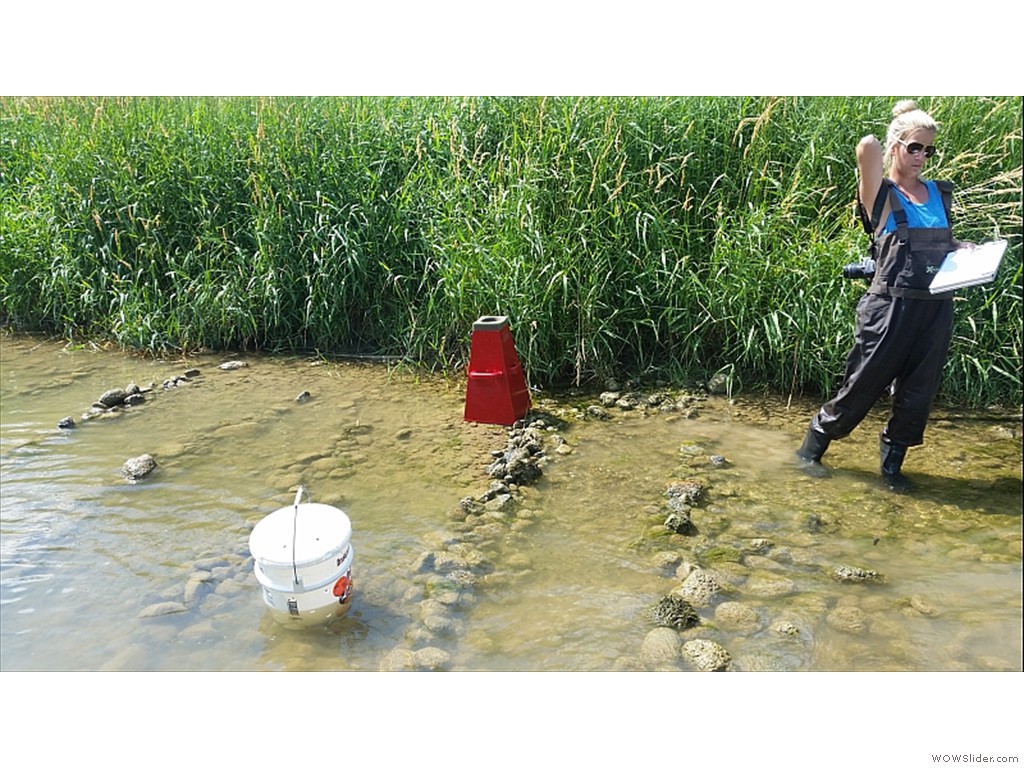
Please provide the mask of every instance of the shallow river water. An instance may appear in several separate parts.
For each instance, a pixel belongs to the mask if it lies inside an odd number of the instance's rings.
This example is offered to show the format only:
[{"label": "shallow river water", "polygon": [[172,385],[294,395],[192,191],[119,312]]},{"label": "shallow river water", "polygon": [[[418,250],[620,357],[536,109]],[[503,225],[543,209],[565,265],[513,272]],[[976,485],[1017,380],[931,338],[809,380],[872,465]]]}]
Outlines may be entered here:
[{"label": "shallow river water", "polygon": [[[721,589],[698,610],[700,624],[678,632],[680,642],[706,638],[725,650],[734,671],[1020,671],[1022,644],[1021,540],[1022,462],[1020,414],[937,412],[922,447],[911,450],[905,468],[920,488],[912,496],[889,493],[878,484],[876,439],[883,411],[828,453],[829,478],[807,477],[791,458],[816,403],[706,397],[681,410],[607,408],[607,421],[585,414],[596,398],[533,399],[546,441],[543,475],[518,490],[514,503],[470,526],[459,513],[461,499],[487,492],[492,451],[505,450],[508,429],[463,421],[464,383],[387,365],[285,357],[207,355],[162,361],[7,334],[0,339],[2,517],[0,669],[12,670],[320,670],[587,671],[692,669],[685,656],[654,642],[648,609],[679,586],[695,566],[713,574]],[[282,630],[264,605],[248,549],[248,534],[260,518],[290,503],[301,484],[312,500],[342,508],[353,521],[354,589],[350,613],[322,629]],[[694,529],[682,535],[666,529],[667,488],[673,481],[697,481],[704,491],[690,513]],[[83,418],[100,393],[132,382],[153,386],[144,403],[100,417]],[[135,484],[120,476],[122,463],[145,452],[155,456],[157,469]],[[843,567],[875,576],[859,583],[835,578]],[[162,386],[189,368],[200,372],[175,386]],[[217,367],[230,359],[248,363],[235,371]],[[58,429],[66,415],[78,426]]]}]

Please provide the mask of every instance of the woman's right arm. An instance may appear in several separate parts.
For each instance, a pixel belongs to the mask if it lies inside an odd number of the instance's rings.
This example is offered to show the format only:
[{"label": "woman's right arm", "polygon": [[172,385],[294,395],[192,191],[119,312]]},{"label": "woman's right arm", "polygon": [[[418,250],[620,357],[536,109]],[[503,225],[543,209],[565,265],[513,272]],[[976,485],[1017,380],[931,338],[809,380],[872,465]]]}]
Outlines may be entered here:
[{"label": "woman's right arm", "polygon": [[856,153],[859,175],[859,191],[860,199],[869,216],[874,208],[875,200],[883,180],[883,151],[880,143],[874,135],[869,135],[862,138],[857,146]]}]

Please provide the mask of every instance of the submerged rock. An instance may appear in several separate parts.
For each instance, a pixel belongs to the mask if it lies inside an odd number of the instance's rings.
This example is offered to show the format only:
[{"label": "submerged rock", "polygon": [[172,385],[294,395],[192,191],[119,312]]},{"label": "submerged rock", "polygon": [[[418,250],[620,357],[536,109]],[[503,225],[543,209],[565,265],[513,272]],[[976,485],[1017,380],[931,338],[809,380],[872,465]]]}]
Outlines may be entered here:
[{"label": "submerged rock", "polygon": [[754,608],[735,601],[721,603],[715,610],[715,621],[725,630],[742,634],[748,634],[761,630],[763,623],[762,618]]},{"label": "submerged rock", "polygon": [[658,627],[671,627],[683,629],[699,624],[699,617],[692,605],[679,595],[671,594],[661,598],[658,603],[647,609],[647,615]]},{"label": "submerged rock", "polygon": [[646,667],[655,669],[669,665],[677,664],[680,657],[682,641],[679,633],[672,629],[664,626],[660,626],[653,629],[645,636],[640,651],[640,659]]},{"label": "submerged rock", "polygon": [[139,618],[150,618],[170,615],[187,611],[187,607],[182,602],[167,601],[148,606],[142,609],[137,616]]},{"label": "submerged rock", "polygon": [[677,507],[673,508],[666,518],[664,524],[666,528],[676,533],[686,535],[694,532],[689,508],[685,505],[680,505]]},{"label": "submerged rock", "polygon": [[695,668],[700,671],[725,671],[731,662],[731,656],[723,647],[714,641],[703,639],[697,639],[686,642],[682,647],[682,656]]},{"label": "submerged rock", "polygon": [[857,634],[864,632],[866,628],[867,615],[863,610],[855,606],[838,606],[827,614],[826,621],[832,628],[846,633]]},{"label": "submerged rock", "polygon": [[694,605],[702,607],[711,605],[722,587],[716,578],[707,572],[699,568],[695,568],[686,578],[682,585],[672,593],[683,598]]},{"label": "submerged rock", "polygon": [[134,458],[127,460],[122,467],[121,472],[124,477],[132,481],[138,480],[152,472],[157,466],[155,458],[151,455],[147,453]]},{"label": "submerged rock", "polygon": [[694,480],[672,481],[666,489],[665,494],[672,500],[677,500],[684,504],[691,505],[695,505],[699,503],[704,493],[704,486],[701,482]]},{"label": "submerged rock", "polygon": [[835,580],[842,582],[860,583],[869,582],[879,582],[883,580],[882,576],[878,572],[857,567],[845,566],[838,566],[833,570],[832,575]]}]

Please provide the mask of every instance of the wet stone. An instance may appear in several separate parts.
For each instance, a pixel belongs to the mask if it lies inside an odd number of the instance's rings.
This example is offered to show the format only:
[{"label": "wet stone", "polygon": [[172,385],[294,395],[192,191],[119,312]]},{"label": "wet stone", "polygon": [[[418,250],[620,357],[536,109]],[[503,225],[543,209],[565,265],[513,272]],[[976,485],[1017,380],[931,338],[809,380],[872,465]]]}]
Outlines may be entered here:
[{"label": "wet stone", "polygon": [[800,633],[799,628],[791,622],[786,620],[780,620],[775,622],[771,625],[771,629],[775,634],[788,637],[797,637]]},{"label": "wet stone", "polygon": [[137,615],[137,618],[151,618],[165,616],[185,612],[189,609],[183,603],[174,601],[166,601],[144,607]]},{"label": "wet stone", "polygon": [[692,605],[679,595],[671,594],[661,598],[658,603],[647,609],[648,618],[659,626],[683,629],[699,624],[699,618]]},{"label": "wet stone", "polygon": [[702,639],[696,639],[684,643],[682,649],[682,656],[696,669],[700,671],[725,671],[729,666],[731,658],[728,652],[720,645],[712,640]]},{"label": "wet stone", "polygon": [[882,577],[878,572],[857,567],[845,566],[838,566],[833,570],[832,575],[835,580],[842,582],[855,583],[874,582],[878,582],[882,581]]},{"label": "wet stone", "polygon": [[666,489],[665,494],[671,499],[676,499],[684,504],[692,506],[697,505],[700,501],[704,492],[704,486],[701,482],[694,480],[672,481]]},{"label": "wet stone", "polygon": [[722,603],[716,607],[714,617],[717,624],[726,631],[744,634],[749,634],[761,630],[763,623],[761,617],[755,609],[738,602],[732,601]]},{"label": "wet stone", "polygon": [[941,613],[937,607],[926,598],[916,594],[911,596],[908,607],[908,612],[912,612],[918,615],[932,617],[937,616]]},{"label": "wet stone", "polygon": [[640,651],[640,658],[643,665],[649,669],[656,669],[678,663],[680,656],[682,644],[682,639],[677,631],[669,627],[659,626],[648,632],[643,641]]},{"label": "wet stone", "polygon": [[700,607],[709,606],[713,601],[721,589],[719,581],[712,575],[701,569],[694,569],[686,578],[682,585],[672,593],[683,598],[695,606]]},{"label": "wet stone", "polygon": [[204,588],[204,585],[211,581],[213,575],[208,572],[197,572],[192,574],[186,584],[184,592],[184,599],[185,603],[191,603],[200,595]]},{"label": "wet stone", "polygon": [[129,395],[129,392],[124,389],[116,388],[104,392],[98,399],[95,405],[102,408],[111,408],[122,404]]},{"label": "wet stone", "polygon": [[412,656],[412,659],[415,669],[426,670],[439,670],[447,666],[451,660],[451,655],[442,649],[435,647],[428,647],[415,651]]},{"label": "wet stone", "polygon": [[674,533],[686,535],[695,531],[692,522],[689,508],[684,505],[680,505],[678,509],[675,509],[668,514],[664,522],[664,527]]},{"label": "wet stone", "polygon": [[828,625],[839,631],[855,634],[865,632],[867,616],[864,611],[853,605],[838,606],[828,613],[826,618]]},{"label": "wet stone", "polygon": [[667,551],[663,551],[655,554],[652,558],[652,567],[657,571],[668,573],[672,573],[679,567],[682,557],[678,552]]},{"label": "wet stone", "polygon": [[131,481],[136,481],[147,475],[158,466],[153,456],[147,453],[131,459],[127,460],[122,467],[121,474],[127,479]]},{"label": "wet stone", "polygon": [[449,635],[454,634],[456,626],[456,622],[450,618],[443,616],[435,615],[431,615],[423,618],[423,623],[424,627],[434,634],[441,635]]},{"label": "wet stone", "polygon": [[751,574],[743,588],[751,594],[762,596],[781,596],[791,594],[796,590],[795,582],[785,577],[761,571]]}]

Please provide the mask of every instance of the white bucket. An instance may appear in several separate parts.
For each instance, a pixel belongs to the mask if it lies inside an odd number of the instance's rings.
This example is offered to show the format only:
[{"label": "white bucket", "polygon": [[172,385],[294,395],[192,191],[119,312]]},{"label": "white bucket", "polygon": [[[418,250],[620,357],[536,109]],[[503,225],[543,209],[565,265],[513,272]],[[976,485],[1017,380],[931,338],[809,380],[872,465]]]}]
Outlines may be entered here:
[{"label": "white bucket", "polygon": [[351,524],[347,514],[326,504],[299,503],[305,488],[299,487],[293,506],[281,508],[262,519],[254,528],[249,537],[249,547],[255,561],[254,572],[263,592],[264,601],[272,610],[273,617],[283,626],[296,629],[323,624],[346,613],[351,605],[352,580],[351,569],[354,553],[351,543]]}]

